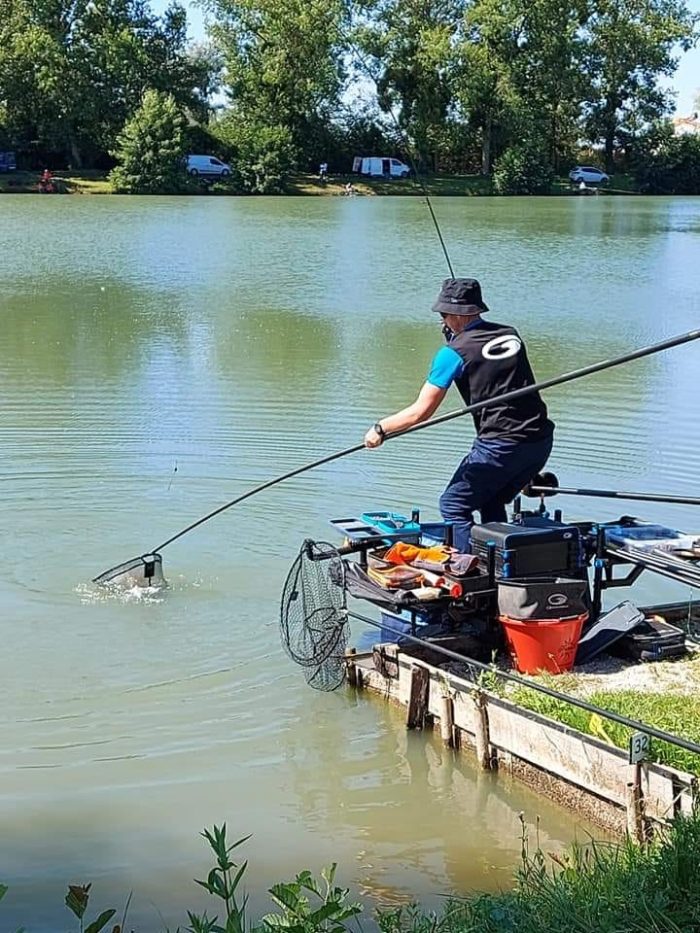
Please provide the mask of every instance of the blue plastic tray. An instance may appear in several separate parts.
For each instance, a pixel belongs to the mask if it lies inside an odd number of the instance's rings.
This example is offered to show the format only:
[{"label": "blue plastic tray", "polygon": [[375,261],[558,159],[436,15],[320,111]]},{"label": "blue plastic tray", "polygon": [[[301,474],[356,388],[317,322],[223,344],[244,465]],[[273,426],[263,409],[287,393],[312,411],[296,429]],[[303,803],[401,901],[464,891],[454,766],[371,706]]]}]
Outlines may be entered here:
[{"label": "blue plastic tray", "polygon": [[378,529],[379,531],[391,534],[397,533],[401,535],[420,535],[422,526],[418,523],[399,513],[387,511],[374,511],[361,514],[361,519],[368,525]]}]

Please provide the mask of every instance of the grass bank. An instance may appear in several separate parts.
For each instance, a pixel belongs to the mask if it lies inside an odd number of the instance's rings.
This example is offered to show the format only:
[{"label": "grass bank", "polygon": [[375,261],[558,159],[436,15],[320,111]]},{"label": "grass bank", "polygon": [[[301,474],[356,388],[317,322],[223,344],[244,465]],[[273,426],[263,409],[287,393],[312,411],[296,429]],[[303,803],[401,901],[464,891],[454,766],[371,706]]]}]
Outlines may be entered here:
[{"label": "grass bank", "polygon": [[[389,195],[423,195],[422,187],[413,178],[403,179],[363,178],[353,175],[331,176],[324,185],[315,175],[297,175],[291,177],[287,186],[288,194],[343,196],[346,183],[351,182],[359,195],[366,196]],[[454,197],[495,196],[492,179],[479,175],[431,175],[421,180],[430,197],[450,196]],[[631,176],[617,175],[612,180],[611,184],[602,190],[605,195],[616,194],[636,194],[634,181]],[[568,178],[564,176],[555,179],[549,192],[549,196],[579,196],[578,190],[572,186]]]},{"label": "grass bank", "polygon": [[[316,176],[300,174],[289,177],[287,188],[288,194],[328,196],[344,196],[346,183],[352,183],[358,195],[365,196],[392,195],[422,195],[422,188],[413,178],[401,179],[365,178],[354,175],[331,175],[324,184]],[[424,185],[430,196],[481,196],[494,194],[491,179],[480,175],[437,175],[422,179]]]},{"label": "grass bank", "polygon": [[[646,723],[655,728],[696,743],[700,743],[700,693],[688,695],[631,690],[608,691],[600,690],[586,695],[588,702],[603,709]],[[626,727],[526,688],[519,688],[507,694],[510,699],[523,707],[560,722],[585,734],[591,735],[619,748],[627,749],[633,731]],[[700,776],[700,756],[662,741],[654,739],[651,743],[651,760]],[[569,693],[577,693],[576,689],[562,685],[559,678],[552,685]]]},{"label": "grass bank", "polygon": [[[323,185],[315,175],[295,174],[288,179],[285,192],[290,195],[345,196],[345,184],[352,182],[358,195],[366,196],[387,195],[412,195],[422,193],[420,187],[410,179],[361,179],[354,175],[334,176]],[[463,196],[486,195],[493,193],[491,180],[480,176],[436,176],[426,181],[426,187],[431,196]],[[58,172],[53,176],[58,193],[79,194],[112,194],[106,171],[96,171],[80,172]],[[38,193],[41,172],[22,172],[0,174],[0,193]],[[236,193],[231,183],[223,179],[217,179],[207,188],[199,182],[193,182],[190,194],[206,194],[210,196],[232,195]]]},{"label": "grass bank", "polygon": [[[471,894],[450,900],[440,914],[426,913],[416,905],[376,911],[375,923],[381,933],[593,933],[689,933],[700,930],[700,816],[679,820],[643,849],[629,842],[605,844],[591,842],[571,847],[565,855],[546,854],[538,847],[530,851],[527,838],[523,835],[521,862],[511,890],[494,894]],[[271,912],[257,919],[248,915],[245,888],[246,861],[241,861],[238,852],[248,837],[229,844],[225,825],[203,831],[212,852],[213,864],[205,880],[196,881],[210,896],[210,912],[188,912],[188,925],[177,929],[191,933],[347,933],[364,929],[359,919],[365,907],[350,900],[349,890],[335,884],[336,865],[324,869],[318,878],[308,871],[300,872],[293,881],[277,884],[269,889]],[[86,933],[134,930],[128,919],[131,894],[119,913],[116,908],[92,908],[90,885],[70,885],[65,903]],[[0,900],[7,889],[0,884]]]},{"label": "grass bank", "polygon": [[[323,185],[316,175],[296,174],[287,179],[286,194],[298,196],[345,196],[345,184],[351,182],[359,196],[422,196],[422,187],[412,179],[359,178],[353,175],[333,175]],[[437,175],[426,178],[423,183],[430,196],[470,197],[495,195],[491,179],[478,175]],[[77,172],[56,172],[53,177],[58,194],[113,194],[105,171],[92,170]],[[0,175],[0,193],[38,193],[40,172],[19,171]],[[189,194],[215,196],[229,196],[237,194],[232,185],[225,180],[217,180],[207,188],[195,181]],[[632,179],[628,176],[616,176],[605,194],[635,194]],[[549,194],[567,196],[578,194],[571,187],[567,178],[557,178]]]},{"label": "grass bank", "polygon": [[[58,172],[53,175],[53,180],[58,193],[73,194],[112,194],[110,185],[107,179],[107,172],[96,170],[77,172]],[[32,172],[19,171],[0,174],[0,193],[38,193],[41,172]]]}]

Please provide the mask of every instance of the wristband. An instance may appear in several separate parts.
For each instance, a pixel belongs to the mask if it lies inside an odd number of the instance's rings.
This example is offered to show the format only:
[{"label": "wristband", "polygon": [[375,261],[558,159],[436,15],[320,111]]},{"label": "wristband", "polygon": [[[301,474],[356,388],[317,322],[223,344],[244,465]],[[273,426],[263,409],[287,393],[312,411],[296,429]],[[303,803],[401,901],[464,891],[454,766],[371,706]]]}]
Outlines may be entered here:
[{"label": "wristband", "polygon": [[373,425],[373,429],[378,435],[382,441],[386,438],[386,433],[381,424],[378,422]]}]

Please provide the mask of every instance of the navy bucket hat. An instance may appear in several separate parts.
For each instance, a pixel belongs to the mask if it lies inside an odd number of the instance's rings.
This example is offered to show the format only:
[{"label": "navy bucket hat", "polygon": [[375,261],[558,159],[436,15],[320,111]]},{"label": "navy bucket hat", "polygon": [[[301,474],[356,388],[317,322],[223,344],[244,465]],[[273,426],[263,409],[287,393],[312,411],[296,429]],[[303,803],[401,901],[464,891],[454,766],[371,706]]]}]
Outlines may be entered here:
[{"label": "navy bucket hat", "polygon": [[448,278],[443,281],[442,287],[439,295],[432,307],[432,311],[444,314],[465,315],[476,315],[490,310],[482,299],[480,283],[474,278]]}]

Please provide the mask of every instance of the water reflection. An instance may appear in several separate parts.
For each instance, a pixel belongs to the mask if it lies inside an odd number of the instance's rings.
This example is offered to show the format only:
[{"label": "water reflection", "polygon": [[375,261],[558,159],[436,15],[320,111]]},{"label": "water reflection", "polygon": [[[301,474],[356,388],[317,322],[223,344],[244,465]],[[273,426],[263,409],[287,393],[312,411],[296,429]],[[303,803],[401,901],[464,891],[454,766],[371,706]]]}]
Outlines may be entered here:
[{"label": "water reflection", "polygon": [[[165,553],[171,588],[159,603],[86,599],[85,584],[98,571],[144,550],[251,486],[314,458],[359,442],[368,424],[413,398],[441,341],[431,308],[445,265],[421,199],[267,199],[4,198],[0,245],[2,431],[0,521],[0,634],[5,650],[5,715],[0,726],[0,798],[6,855],[0,877],[13,885],[2,909],[12,928],[56,929],[64,880],[95,880],[110,901],[133,887],[164,909],[173,928],[196,902],[184,880],[207,866],[197,832],[217,820],[251,833],[251,887],[255,906],[268,907],[265,888],[304,867],[339,861],[343,875],[387,902],[415,896],[434,904],[446,892],[505,883],[519,856],[519,810],[554,848],[576,832],[570,815],[532,796],[519,785],[475,773],[467,757],[456,762],[431,737],[406,735],[401,713],[372,702],[311,694],[281,652],[275,626],[281,584],[303,537],[328,538],[327,518],[385,507],[435,513],[439,492],[473,436],[467,418],[348,458],[271,490],[196,530]],[[690,199],[479,199],[441,199],[435,207],[458,273],[479,275],[494,319],[513,323],[525,337],[537,376],[544,379],[696,326],[700,267],[696,260],[700,207]],[[693,408],[698,350],[689,346],[553,390],[545,396],[559,428],[552,466],[568,485],[647,488],[692,495],[700,459],[700,440]],[[618,517],[624,504],[557,499],[568,517]],[[643,517],[690,526],[687,510],[644,505]],[[681,598],[659,581],[640,582],[640,598]],[[157,926],[157,915],[142,903],[134,917]]]},{"label": "water reflection", "polygon": [[[362,699],[354,703],[369,703],[379,721],[380,733],[354,734],[339,741],[336,719],[322,715],[315,719],[315,726],[300,743],[298,734],[289,732],[285,745],[285,765],[308,827],[338,836],[351,836],[353,846],[357,848],[358,882],[364,891],[383,904],[408,902],[413,894],[396,870],[396,864],[407,864],[428,890],[466,891],[476,886],[492,889],[505,882],[520,849],[521,822],[513,808],[509,781],[477,771],[470,756],[458,756],[441,746],[435,735],[407,732],[402,710]],[[519,793],[525,808],[527,832],[534,838],[540,813],[548,827],[540,836],[541,844],[558,849],[570,831],[553,806],[520,789]],[[413,804],[416,788],[427,789],[427,799],[420,814]],[[385,756],[387,741],[394,747],[390,757]]]},{"label": "water reflection", "polygon": [[223,377],[239,385],[241,381],[253,384],[257,388],[278,392],[280,388],[302,388],[317,378],[324,378],[338,366],[340,323],[332,317],[310,316],[296,310],[261,304],[220,323],[218,330],[215,360]]}]

